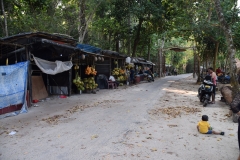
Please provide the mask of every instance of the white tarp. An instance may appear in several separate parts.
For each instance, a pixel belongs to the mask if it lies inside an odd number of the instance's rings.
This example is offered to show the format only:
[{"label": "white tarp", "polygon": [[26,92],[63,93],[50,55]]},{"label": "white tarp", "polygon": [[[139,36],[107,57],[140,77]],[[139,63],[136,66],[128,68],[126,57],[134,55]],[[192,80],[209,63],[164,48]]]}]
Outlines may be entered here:
[{"label": "white tarp", "polygon": [[54,62],[49,61],[41,59],[37,57],[34,57],[33,55],[34,60],[36,64],[41,70],[43,72],[47,74],[54,75],[58,73],[60,73],[71,69],[73,65],[71,61],[64,61],[66,62],[58,61],[58,60]]}]

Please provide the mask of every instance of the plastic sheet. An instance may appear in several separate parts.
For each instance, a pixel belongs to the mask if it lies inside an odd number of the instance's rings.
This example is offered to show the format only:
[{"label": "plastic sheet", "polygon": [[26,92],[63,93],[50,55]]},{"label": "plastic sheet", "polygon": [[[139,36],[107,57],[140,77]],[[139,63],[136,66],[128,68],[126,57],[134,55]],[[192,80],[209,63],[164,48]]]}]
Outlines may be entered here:
[{"label": "plastic sheet", "polygon": [[67,61],[63,62],[61,61],[57,61],[53,62],[41,59],[37,57],[35,57],[33,56],[35,62],[38,67],[39,67],[41,71],[47,74],[54,75],[58,73],[62,73],[63,72],[71,69],[73,65],[71,61]]}]

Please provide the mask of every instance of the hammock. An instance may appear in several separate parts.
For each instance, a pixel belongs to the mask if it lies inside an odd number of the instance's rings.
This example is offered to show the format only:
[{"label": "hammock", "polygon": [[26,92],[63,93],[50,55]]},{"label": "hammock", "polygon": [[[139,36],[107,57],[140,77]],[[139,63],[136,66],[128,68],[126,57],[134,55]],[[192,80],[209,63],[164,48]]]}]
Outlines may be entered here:
[{"label": "hammock", "polygon": [[33,56],[35,62],[38,67],[39,67],[41,71],[47,74],[54,75],[58,73],[60,73],[71,69],[73,65],[71,61],[66,61],[64,62],[56,60],[55,62],[52,62],[38,58]]}]

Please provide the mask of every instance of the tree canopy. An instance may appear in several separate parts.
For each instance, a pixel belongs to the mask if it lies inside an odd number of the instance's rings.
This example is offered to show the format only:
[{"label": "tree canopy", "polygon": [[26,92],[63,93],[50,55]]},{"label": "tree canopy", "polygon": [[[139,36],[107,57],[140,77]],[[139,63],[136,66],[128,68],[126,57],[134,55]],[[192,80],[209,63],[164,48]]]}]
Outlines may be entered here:
[{"label": "tree canopy", "polygon": [[[211,66],[215,67],[219,66],[227,68],[227,64],[226,60],[229,56],[227,49],[226,37],[223,32],[216,13],[214,1],[210,0],[199,1],[189,0],[125,0],[127,1],[119,0],[1,0],[0,17],[0,23],[2,30],[0,30],[0,37],[4,37],[8,35],[12,35],[23,32],[45,31],[43,32],[67,34],[77,39],[81,42],[105,49],[113,50],[135,57],[139,56],[156,62],[161,41],[164,37],[165,43],[165,47],[191,47],[195,47],[197,51],[196,53],[199,58],[202,65],[206,67]],[[227,24],[231,28],[234,46],[236,49],[236,56],[240,58],[240,27],[239,11],[236,0],[221,1],[222,11]],[[164,53],[166,57],[166,62],[180,68],[188,62],[193,56],[193,51],[190,50],[186,52],[178,53],[171,51],[167,51]],[[172,58],[168,57],[172,54]]]}]

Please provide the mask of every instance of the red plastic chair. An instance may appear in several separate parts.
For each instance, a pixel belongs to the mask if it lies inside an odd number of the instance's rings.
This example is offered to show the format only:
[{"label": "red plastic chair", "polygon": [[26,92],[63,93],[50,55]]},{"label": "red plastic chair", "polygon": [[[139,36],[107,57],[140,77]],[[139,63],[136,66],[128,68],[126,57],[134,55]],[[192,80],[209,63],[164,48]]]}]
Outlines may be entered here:
[{"label": "red plastic chair", "polygon": [[108,90],[110,87],[110,85],[112,89],[117,88],[117,86],[115,82],[113,81],[108,81]]}]

